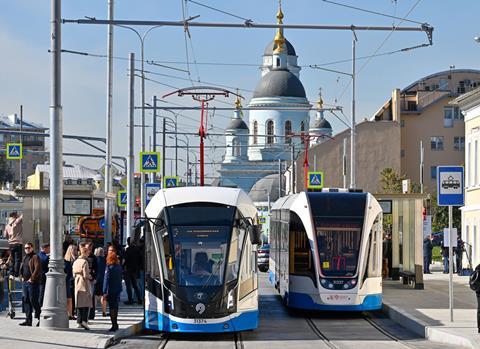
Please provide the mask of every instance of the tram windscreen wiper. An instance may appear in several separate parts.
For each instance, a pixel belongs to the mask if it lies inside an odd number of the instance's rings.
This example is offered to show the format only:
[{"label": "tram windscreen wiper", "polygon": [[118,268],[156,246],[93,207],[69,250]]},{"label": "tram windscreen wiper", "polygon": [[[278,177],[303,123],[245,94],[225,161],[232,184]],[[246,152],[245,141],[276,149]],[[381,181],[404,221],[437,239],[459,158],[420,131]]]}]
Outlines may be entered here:
[{"label": "tram windscreen wiper", "polygon": [[202,286],[202,288],[205,288],[209,283],[211,279],[214,275],[215,272],[216,274],[219,270],[219,269],[223,262],[223,258],[220,258],[212,267],[212,271]]}]

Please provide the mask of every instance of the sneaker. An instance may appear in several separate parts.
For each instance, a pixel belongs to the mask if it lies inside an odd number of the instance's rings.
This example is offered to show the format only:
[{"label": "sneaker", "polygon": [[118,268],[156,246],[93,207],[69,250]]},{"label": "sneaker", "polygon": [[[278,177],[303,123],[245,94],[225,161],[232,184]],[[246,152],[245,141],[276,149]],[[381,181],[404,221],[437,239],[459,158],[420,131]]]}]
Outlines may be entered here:
[{"label": "sneaker", "polygon": [[82,322],[81,325],[85,330],[90,330],[90,327],[89,327],[87,322]]},{"label": "sneaker", "polygon": [[40,321],[38,321],[36,325],[36,327],[39,327],[40,325]]},{"label": "sneaker", "polygon": [[124,304],[127,305],[133,305],[134,304],[133,301],[125,301]]},{"label": "sneaker", "polygon": [[19,324],[21,326],[32,326],[32,323],[27,321],[25,321]]},{"label": "sneaker", "polygon": [[76,328],[81,329],[79,328],[83,328],[83,326],[81,324],[77,323]]}]

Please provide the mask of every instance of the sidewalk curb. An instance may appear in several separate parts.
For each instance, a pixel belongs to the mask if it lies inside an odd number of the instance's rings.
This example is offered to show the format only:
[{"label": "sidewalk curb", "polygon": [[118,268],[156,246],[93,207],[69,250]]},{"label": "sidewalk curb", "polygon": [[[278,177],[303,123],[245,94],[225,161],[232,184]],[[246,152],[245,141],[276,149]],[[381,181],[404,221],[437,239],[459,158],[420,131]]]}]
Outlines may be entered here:
[{"label": "sidewalk curb", "polygon": [[133,336],[142,333],[144,326],[144,322],[143,320],[139,322],[117,331],[112,335],[102,339],[100,341],[97,345],[97,349],[104,349],[109,347],[119,340],[125,338]]},{"label": "sidewalk curb", "polygon": [[456,335],[444,330],[441,326],[431,326],[400,308],[384,302],[383,305],[382,312],[393,321],[406,328],[423,338],[435,342],[454,345],[472,349],[480,349],[480,344],[473,340],[462,336]]}]

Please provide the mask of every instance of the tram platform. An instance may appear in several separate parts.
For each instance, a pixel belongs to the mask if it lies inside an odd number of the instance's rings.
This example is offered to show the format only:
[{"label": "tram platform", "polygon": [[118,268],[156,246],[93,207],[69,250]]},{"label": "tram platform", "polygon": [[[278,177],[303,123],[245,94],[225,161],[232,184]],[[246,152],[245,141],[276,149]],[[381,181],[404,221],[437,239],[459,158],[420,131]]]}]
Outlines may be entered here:
[{"label": "tram platform", "polygon": [[435,342],[457,345],[467,348],[480,349],[480,335],[477,330],[477,302],[475,293],[469,289],[468,276],[459,276],[454,274],[453,278],[454,300],[454,321],[450,322],[448,283],[449,274],[443,274],[439,266],[434,266],[432,274],[424,274],[424,290],[416,290],[397,281],[384,280],[383,287],[383,312],[394,321],[423,337]]},{"label": "tram platform", "polygon": [[127,299],[126,294],[122,294],[118,318],[119,330],[114,333],[107,331],[111,326],[110,317],[102,317],[101,310],[97,308],[95,319],[89,321],[90,331],[76,328],[77,324],[75,320],[69,322],[69,329],[61,330],[47,330],[35,326],[38,321],[34,318],[33,327],[24,327],[18,325],[26,319],[20,308],[16,309],[16,315],[14,319],[6,318],[6,310],[0,312],[0,348],[12,348],[27,347],[31,349],[59,349],[72,348],[76,349],[85,348],[89,349],[98,348],[106,348],[120,339],[138,334],[143,330],[143,307],[140,305],[124,305],[123,301]]}]

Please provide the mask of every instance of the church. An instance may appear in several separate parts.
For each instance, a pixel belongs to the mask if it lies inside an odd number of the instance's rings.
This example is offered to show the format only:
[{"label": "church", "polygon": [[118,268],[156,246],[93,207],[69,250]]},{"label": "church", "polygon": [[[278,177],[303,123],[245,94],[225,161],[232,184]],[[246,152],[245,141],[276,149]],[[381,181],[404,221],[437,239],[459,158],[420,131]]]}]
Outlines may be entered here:
[{"label": "church", "polygon": [[[331,125],[323,116],[323,111],[321,95],[317,104],[316,118],[310,127],[310,110],[312,106],[306,96],[305,89],[300,79],[300,67],[297,62],[298,57],[293,46],[284,36],[283,29],[278,28],[274,40],[268,44],[264,52],[260,79],[248,104],[249,111],[248,124],[244,121],[241,103],[237,98],[233,117],[226,128],[226,150],[219,171],[220,177],[212,184],[219,186],[238,187],[249,193],[254,201],[275,201],[280,195],[283,186],[280,179],[287,165],[303,151],[304,143],[299,135],[308,133],[326,135],[310,141],[312,146],[332,135]],[[280,7],[277,16],[277,23],[282,24],[284,16]]]}]

